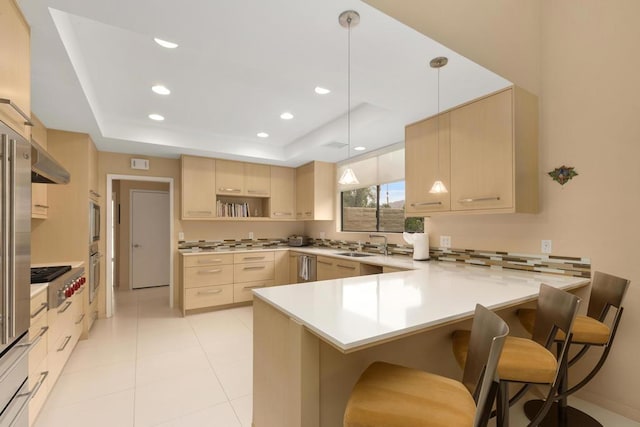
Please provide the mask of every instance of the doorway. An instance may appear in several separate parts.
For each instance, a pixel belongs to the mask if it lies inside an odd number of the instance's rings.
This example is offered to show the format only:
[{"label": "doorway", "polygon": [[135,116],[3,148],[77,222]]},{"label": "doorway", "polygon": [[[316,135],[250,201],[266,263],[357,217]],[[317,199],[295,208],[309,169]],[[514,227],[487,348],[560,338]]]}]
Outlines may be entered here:
[{"label": "doorway", "polygon": [[130,288],[137,289],[169,285],[170,242],[169,233],[169,193],[165,191],[130,190],[130,208],[131,212],[130,231]]},{"label": "doorway", "polygon": [[[163,192],[168,195],[169,208],[163,211],[168,214],[168,225],[166,231],[162,233],[168,241],[168,246],[165,250],[166,257],[162,264],[169,269],[167,293],[170,307],[174,306],[174,255],[176,242],[172,239],[174,223],[174,191],[173,178],[130,175],[107,174],[107,194],[116,193],[116,202],[109,204],[106,214],[107,247],[105,252],[112,255],[112,264],[114,268],[106,268],[106,317],[113,316],[114,293],[115,289],[127,290],[131,289],[130,257],[131,247],[129,225],[131,219],[130,190],[141,190]],[[126,239],[126,245],[122,244]]]}]

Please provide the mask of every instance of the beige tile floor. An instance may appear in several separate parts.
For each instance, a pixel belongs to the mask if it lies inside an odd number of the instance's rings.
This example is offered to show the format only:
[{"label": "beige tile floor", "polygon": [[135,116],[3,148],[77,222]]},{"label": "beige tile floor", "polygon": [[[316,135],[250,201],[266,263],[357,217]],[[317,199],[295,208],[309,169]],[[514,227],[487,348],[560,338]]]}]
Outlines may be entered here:
[{"label": "beige tile floor", "polygon": [[[168,287],[132,291],[116,292],[116,314],[110,319],[98,319],[88,339],[78,343],[36,422],[36,427],[125,427],[129,426],[190,427],[246,427],[251,425],[252,391],[252,310],[251,306],[189,316],[184,319],[179,312],[168,308]],[[578,399],[572,399],[572,404],[586,410],[606,426],[625,427],[640,427],[640,423],[634,422]],[[511,426],[526,426],[526,420],[520,408],[511,408]]]}]

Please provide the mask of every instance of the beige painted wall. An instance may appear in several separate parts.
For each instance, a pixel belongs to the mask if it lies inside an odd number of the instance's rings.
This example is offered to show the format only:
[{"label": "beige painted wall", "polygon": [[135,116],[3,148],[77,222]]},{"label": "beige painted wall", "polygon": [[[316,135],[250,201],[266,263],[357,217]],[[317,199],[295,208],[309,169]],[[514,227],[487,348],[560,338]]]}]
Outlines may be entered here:
[{"label": "beige painted wall", "polygon": [[[640,61],[638,53],[640,2],[633,0],[603,1],[599,0],[483,1],[468,0],[452,2],[445,0],[404,1],[390,0],[365,0],[373,5],[490,69],[537,94],[540,100],[540,213],[535,215],[486,215],[433,217],[428,225],[433,241],[443,234],[451,235],[453,247],[506,250],[533,253],[540,252],[540,239],[552,239],[554,254],[590,257],[594,268],[631,279],[632,283],[626,299],[625,311],[614,347],[603,370],[581,393],[582,397],[640,422],[640,375],[636,358],[640,348],[637,338],[637,329],[640,324],[640,273],[637,244],[640,239],[640,228],[637,224],[637,213],[640,208],[640,169],[637,164],[640,154],[640,81],[637,77]],[[545,173],[564,164],[575,167],[579,175],[563,187],[552,181]]]},{"label": "beige painted wall", "polygon": [[117,240],[116,244],[117,250],[117,285],[122,289],[130,289],[130,283],[129,277],[130,273],[130,226],[131,222],[130,207],[130,190],[139,190],[169,191],[169,184],[160,182],[135,181],[127,180],[115,180],[118,181],[117,191],[114,184],[114,192],[116,192],[116,202],[120,207],[120,222],[116,224],[116,230]]}]

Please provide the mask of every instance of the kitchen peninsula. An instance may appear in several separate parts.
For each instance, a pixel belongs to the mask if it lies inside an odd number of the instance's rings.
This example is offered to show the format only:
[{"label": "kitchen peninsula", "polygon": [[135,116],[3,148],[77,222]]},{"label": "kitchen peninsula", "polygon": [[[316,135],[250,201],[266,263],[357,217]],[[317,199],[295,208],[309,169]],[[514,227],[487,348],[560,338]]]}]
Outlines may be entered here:
[{"label": "kitchen peninsula", "polygon": [[451,352],[450,334],[454,329],[469,328],[475,304],[479,303],[499,313],[509,322],[513,333],[522,333],[514,316],[516,308],[534,302],[541,283],[583,295],[590,280],[582,278],[468,266],[441,262],[430,262],[417,270],[259,289],[254,291],[254,382],[253,421],[255,427],[278,426],[303,426],[308,427],[341,425],[344,408],[352,387],[363,370],[373,361],[381,360],[413,367],[456,378],[461,375]]}]

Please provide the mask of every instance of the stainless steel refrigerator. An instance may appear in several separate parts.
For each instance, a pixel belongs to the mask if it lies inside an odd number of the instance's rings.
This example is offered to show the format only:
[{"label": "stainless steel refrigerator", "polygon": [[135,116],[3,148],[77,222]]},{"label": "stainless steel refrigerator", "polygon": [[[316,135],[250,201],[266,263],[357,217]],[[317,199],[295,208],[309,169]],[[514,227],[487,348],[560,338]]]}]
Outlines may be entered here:
[{"label": "stainless steel refrigerator", "polygon": [[0,427],[11,426],[28,426],[28,404],[34,390],[28,390],[28,355],[31,345],[28,340],[28,330],[30,319],[30,243],[31,199],[31,144],[0,121],[0,300]]}]

